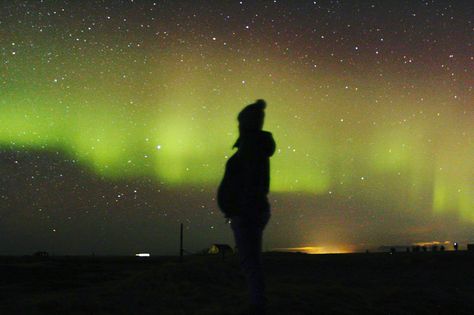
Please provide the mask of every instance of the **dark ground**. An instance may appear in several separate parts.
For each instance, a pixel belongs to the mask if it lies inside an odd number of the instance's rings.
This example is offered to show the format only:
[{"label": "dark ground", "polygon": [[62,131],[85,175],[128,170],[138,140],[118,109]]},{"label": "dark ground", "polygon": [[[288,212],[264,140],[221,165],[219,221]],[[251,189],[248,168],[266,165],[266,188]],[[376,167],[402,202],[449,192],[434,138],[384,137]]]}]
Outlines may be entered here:
[{"label": "dark ground", "polygon": [[[125,257],[52,257],[48,258],[18,257],[0,257],[0,314],[241,314],[246,308],[245,282],[240,273],[236,256],[228,256],[224,262],[219,256],[188,256],[182,264],[172,257],[147,258]],[[474,314],[474,256],[466,252],[421,253],[315,255],[293,254],[266,254],[264,258],[266,269],[269,303],[268,314]]]}]

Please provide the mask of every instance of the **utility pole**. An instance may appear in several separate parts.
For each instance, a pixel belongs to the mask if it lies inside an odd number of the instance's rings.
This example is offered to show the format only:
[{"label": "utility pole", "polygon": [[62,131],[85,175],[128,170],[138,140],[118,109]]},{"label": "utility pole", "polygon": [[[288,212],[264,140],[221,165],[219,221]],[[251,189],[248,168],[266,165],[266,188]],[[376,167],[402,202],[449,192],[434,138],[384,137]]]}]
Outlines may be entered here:
[{"label": "utility pole", "polygon": [[183,246],[183,223],[181,223],[180,226],[180,262],[184,261],[183,260],[183,255],[184,251]]}]

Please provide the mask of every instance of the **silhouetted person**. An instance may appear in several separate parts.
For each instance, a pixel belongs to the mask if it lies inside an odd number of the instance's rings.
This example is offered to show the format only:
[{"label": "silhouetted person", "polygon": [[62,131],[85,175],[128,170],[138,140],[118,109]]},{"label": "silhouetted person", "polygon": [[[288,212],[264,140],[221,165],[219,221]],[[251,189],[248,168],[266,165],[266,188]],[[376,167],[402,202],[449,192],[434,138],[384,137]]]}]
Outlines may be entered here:
[{"label": "silhouetted person", "polygon": [[239,129],[239,137],[233,147],[238,149],[232,157],[227,161],[224,177],[218,189],[217,197],[219,206],[224,214],[230,221],[239,255],[241,266],[246,277],[250,293],[250,300],[252,312],[256,314],[265,314],[265,289],[261,255],[263,231],[270,218],[270,206],[267,197],[269,191],[270,173],[269,159],[275,151],[275,143],[271,133],[262,130],[264,121],[264,111],[266,104],[264,100],[259,100],[245,107],[238,115]]}]

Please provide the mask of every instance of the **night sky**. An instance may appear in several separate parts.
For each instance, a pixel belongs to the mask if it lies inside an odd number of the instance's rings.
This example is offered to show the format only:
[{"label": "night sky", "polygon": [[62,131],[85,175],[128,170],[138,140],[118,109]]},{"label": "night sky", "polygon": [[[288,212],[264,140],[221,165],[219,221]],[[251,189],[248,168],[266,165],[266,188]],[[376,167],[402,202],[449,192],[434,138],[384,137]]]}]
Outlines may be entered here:
[{"label": "night sky", "polygon": [[267,101],[265,129],[273,133],[278,148],[271,160],[271,191],[272,217],[265,233],[264,250],[298,248],[311,252],[344,252],[389,245],[457,241],[463,245],[474,240],[474,1],[116,1],[1,1],[0,16],[0,254],[27,254],[41,249],[56,254],[132,254],[139,252],[175,255],[178,251],[179,222],[185,225],[185,249],[192,253],[215,243],[233,243],[230,227],[226,224],[214,197],[238,133],[236,116],[243,107],[261,98]]}]

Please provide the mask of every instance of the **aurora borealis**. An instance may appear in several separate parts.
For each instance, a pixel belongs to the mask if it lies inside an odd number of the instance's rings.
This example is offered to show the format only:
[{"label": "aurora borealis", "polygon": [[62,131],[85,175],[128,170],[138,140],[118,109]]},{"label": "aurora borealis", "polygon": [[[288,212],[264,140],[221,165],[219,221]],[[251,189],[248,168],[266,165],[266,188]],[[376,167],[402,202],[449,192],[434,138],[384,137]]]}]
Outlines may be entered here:
[{"label": "aurora borealis", "polygon": [[214,198],[226,159],[237,136],[237,113],[246,105],[262,97],[268,104],[264,129],[273,133],[278,149],[271,161],[271,200],[273,215],[265,235],[264,248],[314,247],[326,251],[348,251],[387,245],[437,241],[474,242],[474,46],[474,4],[469,1],[209,1],[134,1],[4,1],[0,13],[0,52],[2,59],[0,77],[0,236],[3,241],[0,253],[27,253],[42,249],[58,253],[131,253],[145,250],[160,254],[176,253],[178,222],[186,223],[187,249],[192,252],[214,243],[233,242]]}]

